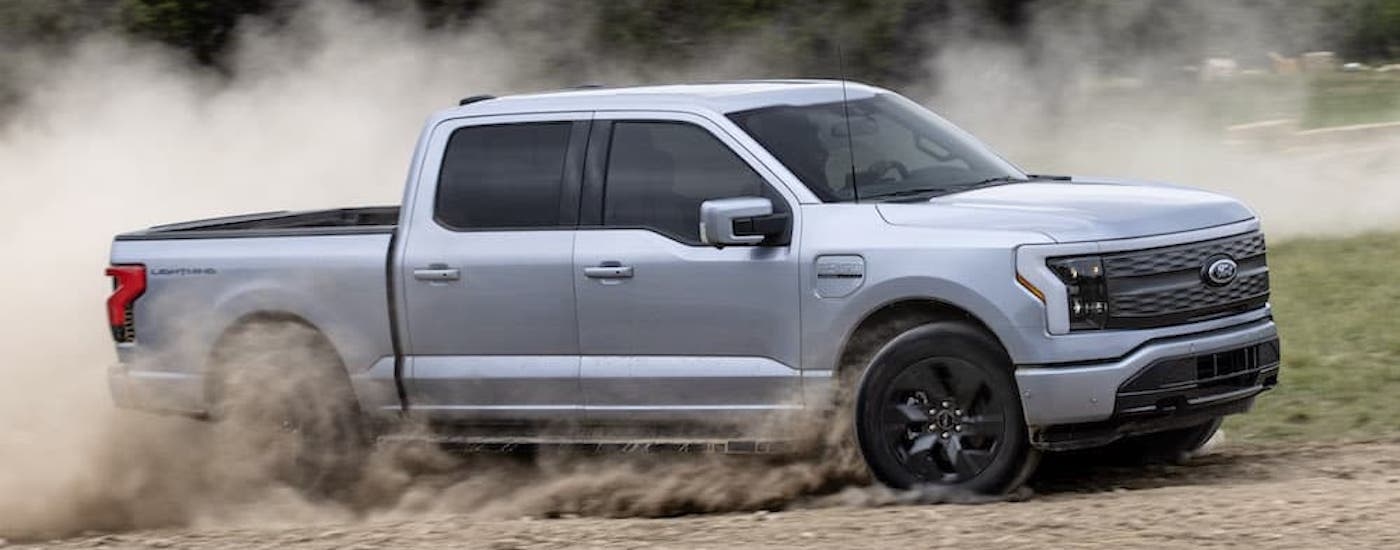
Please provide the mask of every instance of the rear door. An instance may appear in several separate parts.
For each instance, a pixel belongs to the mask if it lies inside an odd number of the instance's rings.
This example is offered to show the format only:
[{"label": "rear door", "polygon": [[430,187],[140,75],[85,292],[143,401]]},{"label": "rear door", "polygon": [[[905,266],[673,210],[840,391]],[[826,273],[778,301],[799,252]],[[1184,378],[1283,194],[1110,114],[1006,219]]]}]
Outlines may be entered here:
[{"label": "rear door", "polygon": [[552,113],[546,116],[482,117],[445,122],[427,141],[424,159],[442,158],[440,165],[423,166],[412,202],[398,262],[408,397],[411,409],[444,418],[538,419],[567,416],[582,406],[572,260],[582,160],[589,133],[589,113]]},{"label": "rear door", "polygon": [[799,381],[799,271],[796,243],[780,246],[732,246],[720,249],[700,243],[698,211],[703,200],[758,195],[772,199],[775,209],[796,215],[792,201],[766,180],[763,169],[717,126],[702,117],[675,113],[599,113],[590,142],[582,224],[575,243],[574,283],[577,290],[582,380],[589,416],[697,420],[728,418],[795,407]]}]

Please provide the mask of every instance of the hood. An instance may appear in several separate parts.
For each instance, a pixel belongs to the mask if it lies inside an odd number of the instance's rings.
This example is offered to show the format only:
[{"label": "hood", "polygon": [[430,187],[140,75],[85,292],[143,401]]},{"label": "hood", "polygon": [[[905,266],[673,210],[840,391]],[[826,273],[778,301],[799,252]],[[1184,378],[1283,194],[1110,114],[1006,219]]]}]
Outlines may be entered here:
[{"label": "hood", "polygon": [[1239,201],[1219,194],[1172,185],[1110,181],[1076,181],[1070,182],[1036,182],[1001,185],[934,198],[926,203],[882,203],[876,207],[889,224],[927,227],[974,228],[1040,232],[1059,242],[1093,241],[1174,233],[1233,223],[1253,218],[1255,214]]}]

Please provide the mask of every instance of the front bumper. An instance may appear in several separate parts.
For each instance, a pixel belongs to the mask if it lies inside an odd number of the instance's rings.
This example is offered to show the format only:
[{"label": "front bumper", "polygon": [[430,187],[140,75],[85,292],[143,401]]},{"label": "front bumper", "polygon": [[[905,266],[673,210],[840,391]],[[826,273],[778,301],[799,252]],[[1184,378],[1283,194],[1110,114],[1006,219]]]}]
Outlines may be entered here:
[{"label": "front bumper", "polygon": [[[1169,420],[1201,415],[1203,410],[1217,416],[1247,410],[1255,395],[1270,388],[1277,380],[1278,364],[1277,329],[1271,318],[1209,332],[1148,342],[1120,359],[1104,362],[1047,366],[1022,366],[1017,369],[1016,377],[1028,426],[1038,431],[1057,426],[1105,423],[1121,436],[1127,431],[1143,432],[1171,428],[1176,422]],[[1145,385],[1144,378],[1187,365],[1194,374],[1199,361],[1202,379],[1185,381],[1169,376]],[[1223,360],[1232,361],[1241,354],[1253,353],[1251,363],[1229,364],[1229,373],[1205,370]],[[1121,428],[1137,421],[1138,427]],[[1144,424],[1145,419],[1157,419]]]}]

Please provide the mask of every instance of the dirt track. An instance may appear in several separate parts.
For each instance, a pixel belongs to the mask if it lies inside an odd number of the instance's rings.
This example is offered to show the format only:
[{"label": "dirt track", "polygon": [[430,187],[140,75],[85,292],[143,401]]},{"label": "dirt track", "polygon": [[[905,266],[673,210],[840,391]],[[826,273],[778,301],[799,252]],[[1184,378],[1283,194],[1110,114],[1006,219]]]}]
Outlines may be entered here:
[{"label": "dirt track", "polygon": [[1386,442],[1280,447],[1234,447],[1195,460],[1191,465],[1131,469],[1050,463],[1033,483],[1036,495],[1026,500],[975,505],[869,505],[880,500],[871,490],[851,490],[785,511],[653,519],[526,519],[491,521],[451,516],[271,529],[173,530],[90,536],[46,543],[55,548],[347,548],[362,547],[437,548],[444,547],[521,548],[583,547],[604,548],[670,547],[677,548],[787,547],[795,548],[926,547],[971,543],[975,547],[1260,547],[1400,547],[1400,442]]}]

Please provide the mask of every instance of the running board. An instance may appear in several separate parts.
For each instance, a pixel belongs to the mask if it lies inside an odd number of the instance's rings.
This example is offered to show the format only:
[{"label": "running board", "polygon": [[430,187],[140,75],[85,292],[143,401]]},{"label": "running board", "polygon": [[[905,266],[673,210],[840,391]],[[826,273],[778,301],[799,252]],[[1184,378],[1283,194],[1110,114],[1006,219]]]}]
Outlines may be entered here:
[{"label": "running board", "polygon": [[429,443],[439,445],[455,451],[474,452],[509,452],[540,447],[560,447],[602,453],[635,453],[668,452],[725,454],[776,454],[791,448],[790,442],[779,440],[738,440],[682,438],[661,438],[643,439],[530,436],[526,437],[474,436],[428,434],[393,434],[380,436],[377,440],[380,445],[398,443]]}]

